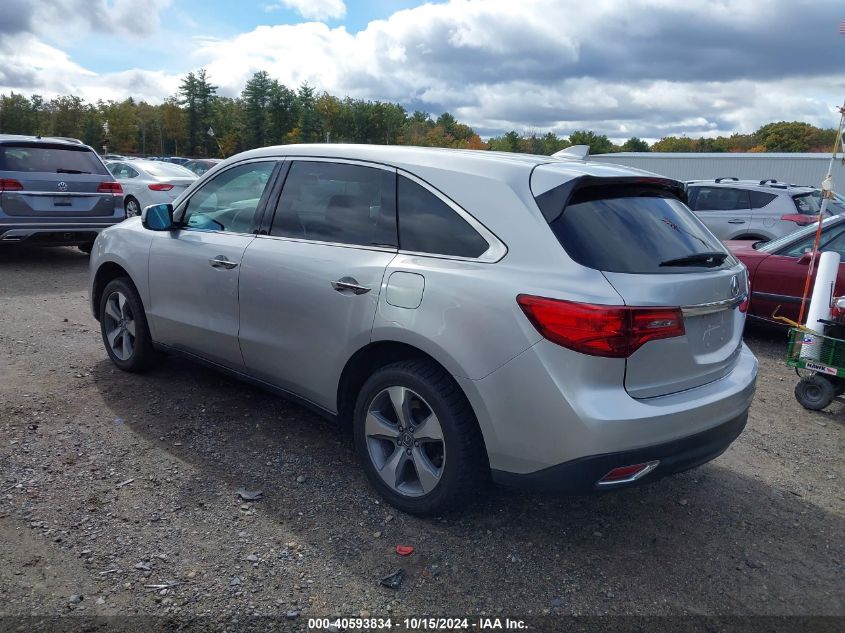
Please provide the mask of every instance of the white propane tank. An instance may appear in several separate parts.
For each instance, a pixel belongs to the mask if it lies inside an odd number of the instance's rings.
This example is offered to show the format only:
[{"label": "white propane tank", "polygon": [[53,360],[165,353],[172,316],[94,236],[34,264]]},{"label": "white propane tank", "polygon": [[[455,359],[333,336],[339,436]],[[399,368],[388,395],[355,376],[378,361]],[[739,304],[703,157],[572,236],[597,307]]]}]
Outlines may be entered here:
[{"label": "white propane tank", "polygon": [[[825,329],[825,324],[820,322],[821,319],[829,320],[831,316],[831,306],[841,258],[837,252],[823,252],[819,260],[816,278],[810,301],[806,326],[816,332],[823,333]],[[819,360],[820,354],[821,339],[810,334],[805,334],[801,348],[800,357],[806,359]]]}]

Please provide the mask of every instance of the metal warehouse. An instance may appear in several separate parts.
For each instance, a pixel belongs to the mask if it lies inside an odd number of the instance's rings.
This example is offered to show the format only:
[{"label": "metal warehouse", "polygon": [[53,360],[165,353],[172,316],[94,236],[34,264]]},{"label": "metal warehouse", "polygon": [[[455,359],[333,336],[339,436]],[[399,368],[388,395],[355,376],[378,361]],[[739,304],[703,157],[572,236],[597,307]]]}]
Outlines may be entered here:
[{"label": "metal warehouse", "polygon": [[[589,156],[591,160],[619,164],[638,168],[683,181],[724,177],[759,180],[773,178],[779,181],[796,184],[818,186],[826,174],[831,155],[827,153],[680,153],[658,152],[624,152]],[[845,154],[838,154],[833,169],[834,184],[841,191],[845,185]]]}]

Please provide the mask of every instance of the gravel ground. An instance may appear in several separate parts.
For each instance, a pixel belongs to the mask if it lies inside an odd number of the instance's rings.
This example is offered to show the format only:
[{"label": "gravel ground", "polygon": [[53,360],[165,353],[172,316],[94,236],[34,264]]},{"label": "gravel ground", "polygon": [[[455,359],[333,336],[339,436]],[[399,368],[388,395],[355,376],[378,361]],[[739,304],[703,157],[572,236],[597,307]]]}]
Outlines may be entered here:
[{"label": "gravel ground", "polygon": [[[761,362],[760,382],[746,431],[727,453],[704,467],[639,488],[593,497],[564,498],[495,490],[460,515],[426,521],[400,514],[380,501],[357,466],[348,433],[294,404],[173,357],[148,374],[128,376],[108,362],[86,301],[87,258],[74,249],[0,250],[0,543],[0,613],[8,615],[111,614],[207,615],[217,619],[270,614],[301,622],[312,616],[504,615],[641,614],[845,615],[843,576],[843,462],[845,406],[836,404],[820,414],[802,410],[791,393],[797,378],[783,363],[784,335],[751,331],[747,339]],[[402,567],[405,579],[398,591],[380,587],[377,580]],[[239,489],[264,491],[262,500],[244,503],[235,495]],[[393,551],[397,544],[414,545],[415,554],[402,559]]]}]

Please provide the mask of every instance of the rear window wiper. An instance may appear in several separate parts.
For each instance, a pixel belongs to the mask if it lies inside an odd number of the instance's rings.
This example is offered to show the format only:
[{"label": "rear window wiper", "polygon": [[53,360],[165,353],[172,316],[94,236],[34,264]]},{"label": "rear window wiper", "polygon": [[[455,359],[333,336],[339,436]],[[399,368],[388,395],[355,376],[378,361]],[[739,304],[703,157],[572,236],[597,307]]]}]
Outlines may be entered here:
[{"label": "rear window wiper", "polygon": [[727,253],[714,251],[712,252],[703,252],[664,261],[660,263],[660,267],[669,266],[694,266],[715,267],[721,265],[727,257]]},{"label": "rear window wiper", "polygon": [[80,170],[63,168],[58,168],[55,173],[78,174],[89,174],[93,172]]}]

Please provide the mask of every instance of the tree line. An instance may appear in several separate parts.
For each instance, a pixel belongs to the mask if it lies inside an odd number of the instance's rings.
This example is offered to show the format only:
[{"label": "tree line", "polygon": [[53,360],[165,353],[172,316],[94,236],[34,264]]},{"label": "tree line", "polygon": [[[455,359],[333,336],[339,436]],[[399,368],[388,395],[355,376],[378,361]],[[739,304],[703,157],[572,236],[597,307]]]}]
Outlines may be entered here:
[{"label": "tree line", "polygon": [[186,74],[180,84],[178,92],[157,105],[135,100],[86,102],[77,96],[67,95],[47,100],[38,95],[0,94],[0,133],[73,137],[101,150],[105,145],[110,152],[134,155],[228,156],[247,149],[276,144],[323,142],[390,144],[480,149],[548,155],[572,145],[589,145],[592,154],[626,151],[697,152],[829,152],[835,137],[835,129],[821,129],[804,122],[779,122],[766,124],[750,134],[735,134],[713,138],[665,137],[650,145],[636,136],[617,146],[605,135],[589,130],[575,130],[567,136],[513,130],[485,141],[471,128],[447,112],[435,117],[421,110],[410,113],[398,103],[337,97],[305,83],[294,89],[286,86],[262,71],[254,73],[236,99],[219,95],[204,69]]}]

